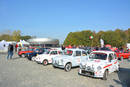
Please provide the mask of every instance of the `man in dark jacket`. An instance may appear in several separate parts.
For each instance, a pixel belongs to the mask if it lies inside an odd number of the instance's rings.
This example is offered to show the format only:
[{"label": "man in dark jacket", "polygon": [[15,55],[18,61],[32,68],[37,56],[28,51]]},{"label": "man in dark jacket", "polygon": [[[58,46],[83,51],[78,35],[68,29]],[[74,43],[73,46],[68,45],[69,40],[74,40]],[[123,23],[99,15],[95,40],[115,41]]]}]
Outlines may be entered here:
[{"label": "man in dark jacket", "polygon": [[9,58],[12,59],[13,53],[14,48],[12,44],[9,44],[8,48],[8,52],[7,61]]}]

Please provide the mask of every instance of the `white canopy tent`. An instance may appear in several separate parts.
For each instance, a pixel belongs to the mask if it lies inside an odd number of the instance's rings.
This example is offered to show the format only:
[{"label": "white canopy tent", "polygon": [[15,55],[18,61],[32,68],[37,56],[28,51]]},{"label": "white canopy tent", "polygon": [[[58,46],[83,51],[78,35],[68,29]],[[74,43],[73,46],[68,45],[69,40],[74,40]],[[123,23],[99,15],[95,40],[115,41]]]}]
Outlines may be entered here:
[{"label": "white canopy tent", "polygon": [[9,49],[8,48],[9,43],[7,41],[3,40],[1,41],[0,42],[0,52],[5,52]]},{"label": "white canopy tent", "polygon": [[16,44],[23,46],[24,45],[29,45],[31,43],[29,43],[24,40],[19,40],[21,41]]}]

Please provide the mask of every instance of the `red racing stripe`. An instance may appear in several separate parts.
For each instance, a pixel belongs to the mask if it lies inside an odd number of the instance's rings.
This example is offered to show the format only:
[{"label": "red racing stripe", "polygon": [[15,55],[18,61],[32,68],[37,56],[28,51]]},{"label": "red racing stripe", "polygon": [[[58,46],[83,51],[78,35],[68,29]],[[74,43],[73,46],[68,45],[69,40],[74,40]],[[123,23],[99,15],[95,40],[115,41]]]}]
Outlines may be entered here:
[{"label": "red racing stripe", "polygon": [[118,62],[116,61],[114,64],[116,64]]},{"label": "red racing stripe", "polygon": [[112,65],[113,64],[109,64],[109,65],[103,67],[106,68]]}]

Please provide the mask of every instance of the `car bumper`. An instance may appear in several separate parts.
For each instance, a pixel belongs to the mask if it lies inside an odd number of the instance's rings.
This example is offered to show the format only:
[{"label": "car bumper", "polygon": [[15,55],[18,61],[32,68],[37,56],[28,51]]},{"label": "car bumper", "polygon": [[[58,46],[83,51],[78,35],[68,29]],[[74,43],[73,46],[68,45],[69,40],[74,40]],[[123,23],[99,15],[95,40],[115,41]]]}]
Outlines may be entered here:
[{"label": "car bumper", "polygon": [[38,64],[42,64],[42,61],[38,60],[35,60]]},{"label": "car bumper", "polygon": [[96,72],[87,71],[83,69],[79,69],[79,70],[78,74],[81,75],[91,77],[98,78],[102,78],[103,76],[103,74],[100,74]]}]

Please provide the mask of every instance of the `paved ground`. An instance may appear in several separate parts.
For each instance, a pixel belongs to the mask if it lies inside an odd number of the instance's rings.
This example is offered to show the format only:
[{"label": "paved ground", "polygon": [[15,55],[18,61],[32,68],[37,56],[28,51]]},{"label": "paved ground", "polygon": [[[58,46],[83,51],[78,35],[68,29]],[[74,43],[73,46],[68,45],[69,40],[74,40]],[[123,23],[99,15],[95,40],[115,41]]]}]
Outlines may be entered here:
[{"label": "paved ground", "polygon": [[91,78],[82,76],[80,76],[76,73],[78,73],[78,68],[75,68],[69,72],[65,72],[64,70],[60,69],[54,69],[51,65],[45,66],[38,64],[34,62],[30,61],[25,58],[20,58],[16,55],[14,55],[12,60],[6,60],[6,58],[7,54],[0,54],[0,87],[130,87],[130,61],[126,60],[125,59],[121,65],[121,71],[117,73],[113,72],[115,73],[110,74],[108,80],[106,81],[104,81],[100,79]]}]

